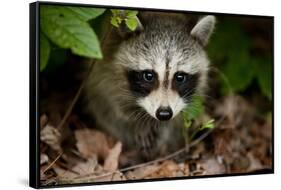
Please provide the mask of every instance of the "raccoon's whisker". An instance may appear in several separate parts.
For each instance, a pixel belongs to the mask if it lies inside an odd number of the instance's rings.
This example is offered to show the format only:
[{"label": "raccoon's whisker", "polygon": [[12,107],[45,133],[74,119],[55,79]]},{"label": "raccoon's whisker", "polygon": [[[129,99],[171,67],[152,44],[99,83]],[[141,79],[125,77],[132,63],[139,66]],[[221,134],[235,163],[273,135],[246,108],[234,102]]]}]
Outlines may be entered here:
[{"label": "raccoon's whisker", "polygon": [[125,112],[130,109],[131,105],[129,104],[118,104],[121,106],[119,106],[121,110],[124,110]]},{"label": "raccoon's whisker", "polygon": [[116,97],[115,101],[119,103],[126,104],[133,104],[131,105],[135,104],[136,100],[130,96],[124,95],[123,94],[121,95],[116,96]]},{"label": "raccoon's whisker", "polygon": [[140,122],[136,122],[142,124],[140,125],[138,125],[137,128],[142,127],[145,121],[146,116],[147,118],[147,113],[142,110],[143,109],[138,109],[138,113],[136,114],[134,118],[135,120],[136,121],[142,121]]},{"label": "raccoon's whisker", "polygon": [[136,120],[136,121],[140,119],[138,118],[141,118],[144,113],[140,112],[140,110],[137,110],[138,113],[135,115],[134,120]]},{"label": "raccoon's whisker", "polygon": [[128,117],[128,119],[132,120],[136,120],[138,114],[140,114],[139,111],[139,109],[135,109]]},{"label": "raccoon's whisker", "polygon": [[195,92],[195,88],[188,90],[183,97],[183,98],[188,99],[192,97],[195,93],[193,92]]},{"label": "raccoon's whisker", "polygon": [[121,91],[120,94],[120,96],[124,96],[132,98],[132,94],[129,94],[131,93]]},{"label": "raccoon's whisker", "polygon": [[195,90],[197,89],[193,88],[189,90],[188,90],[183,97],[184,99],[188,99],[186,100],[192,99],[193,96],[196,95]]},{"label": "raccoon's whisker", "polygon": [[146,129],[145,128],[147,124],[148,118],[146,114],[145,113],[143,119],[142,117],[142,122],[141,127],[142,129]]},{"label": "raccoon's whisker", "polygon": [[198,94],[194,94],[205,98],[209,98],[214,99],[214,97],[210,96],[211,95],[201,93],[200,95]]},{"label": "raccoon's whisker", "polygon": [[124,99],[124,97],[120,98],[122,97],[119,98],[115,101],[121,104],[119,105],[128,105],[129,104],[134,105],[134,104],[136,101],[132,99],[129,99],[129,97]]},{"label": "raccoon's whisker", "polygon": [[130,100],[132,101],[133,99],[134,98],[130,95],[123,93],[118,94],[120,95],[116,95],[116,98],[122,100],[122,99],[126,99],[127,100],[125,101]]},{"label": "raccoon's whisker", "polygon": [[[136,122],[137,125],[135,125],[135,130],[138,134],[140,130],[141,130],[141,132],[144,125],[144,121],[145,123],[144,119],[141,120],[143,121],[139,122]],[[139,118],[143,118],[147,117],[145,115],[147,114],[144,112],[139,112],[141,113]]]},{"label": "raccoon's whisker", "polygon": [[148,114],[144,111],[142,109],[141,113],[143,113],[139,115],[141,116],[139,116],[138,121],[142,121],[141,122],[145,121],[145,120],[148,116]]},{"label": "raccoon's whisker", "polygon": [[143,113],[139,119],[137,120],[145,120],[148,116],[148,114],[144,112]]},{"label": "raccoon's whisker", "polygon": [[129,116],[128,118],[133,120],[136,121],[140,120],[146,113],[144,110],[139,107],[135,107],[134,109],[135,109]]},{"label": "raccoon's whisker", "polygon": [[131,91],[130,91],[127,89],[120,87],[119,90],[124,93],[127,93],[128,95],[132,95]]}]

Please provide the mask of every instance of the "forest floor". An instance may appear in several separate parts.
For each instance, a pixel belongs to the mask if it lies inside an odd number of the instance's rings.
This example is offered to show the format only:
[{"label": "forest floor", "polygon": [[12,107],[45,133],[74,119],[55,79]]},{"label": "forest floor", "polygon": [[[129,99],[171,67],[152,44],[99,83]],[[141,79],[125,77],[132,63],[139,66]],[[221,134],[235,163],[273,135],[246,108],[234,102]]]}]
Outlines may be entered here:
[{"label": "forest floor", "polygon": [[212,103],[209,107],[211,117],[217,120],[215,128],[205,132],[191,143],[188,150],[184,148],[173,154],[165,156],[149,162],[121,168],[120,163],[127,163],[130,156],[138,154],[136,151],[127,152],[122,149],[122,143],[115,140],[98,130],[88,126],[76,115],[71,114],[63,127],[67,129],[62,134],[48,117],[43,112],[40,119],[41,130],[40,159],[40,173],[41,185],[73,184],[77,183],[98,182],[127,180],[146,179],[165,178],[189,176],[196,176],[222,174],[265,173],[272,170],[272,124],[271,115],[265,116],[256,111],[256,102],[237,95],[231,95],[217,101],[221,104]]}]

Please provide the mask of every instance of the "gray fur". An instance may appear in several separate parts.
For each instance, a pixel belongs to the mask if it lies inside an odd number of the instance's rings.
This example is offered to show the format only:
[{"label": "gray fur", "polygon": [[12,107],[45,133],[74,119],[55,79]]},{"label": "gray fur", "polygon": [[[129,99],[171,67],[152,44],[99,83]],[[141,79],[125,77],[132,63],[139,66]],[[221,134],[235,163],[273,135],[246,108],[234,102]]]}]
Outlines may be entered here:
[{"label": "gray fur", "polygon": [[192,30],[191,33],[191,35],[198,39],[201,42],[203,46],[207,45],[209,39],[214,29],[215,24],[215,20],[216,21],[214,16],[208,15],[210,16],[203,17],[196,25]]},{"label": "gray fur", "polygon": [[[183,145],[183,141],[181,129],[183,121],[180,112],[186,105],[174,94],[170,90],[171,80],[175,72],[179,69],[183,70],[188,73],[200,73],[199,85],[196,93],[201,93],[206,86],[207,74],[209,62],[206,54],[203,49],[201,42],[189,34],[188,26],[186,22],[186,17],[182,15],[170,16],[156,14],[147,18],[142,18],[143,30],[140,34],[131,37],[121,42],[114,51],[108,53],[113,54],[112,59],[105,60],[105,62],[96,64],[84,91],[84,112],[95,118],[99,127],[111,135],[121,140],[126,148],[138,148],[143,152],[143,156],[150,159],[156,156],[175,150]],[[144,99],[138,99],[132,95],[129,88],[125,73],[129,69],[139,70],[150,69],[156,70],[161,82],[159,89]],[[172,97],[179,106],[177,110],[172,110],[176,113],[172,120],[165,122],[161,122],[156,120],[153,115],[154,108],[147,108],[157,104],[169,104]],[[166,84],[162,83],[166,79]]]}]

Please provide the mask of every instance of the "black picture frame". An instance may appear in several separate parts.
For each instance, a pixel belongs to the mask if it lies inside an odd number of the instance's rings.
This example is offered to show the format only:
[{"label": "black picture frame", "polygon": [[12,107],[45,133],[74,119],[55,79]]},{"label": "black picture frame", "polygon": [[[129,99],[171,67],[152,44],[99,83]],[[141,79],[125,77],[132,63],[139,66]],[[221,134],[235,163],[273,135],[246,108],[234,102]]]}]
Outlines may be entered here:
[{"label": "black picture frame", "polygon": [[52,186],[41,186],[40,182],[40,114],[39,106],[40,102],[39,96],[40,55],[40,41],[39,43],[40,35],[40,5],[74,6],[85,7],[108,8],[113,8],[133,10],[137,9],[140,10],[145,10],[183,13],[202,14],[207,14],[211,12],[197,12],[184,10],[167,10],[152,8],[130,7],[85,4],[52,2],[43,2],[37,1],[29,4],[29,11],[30,19],[29,17],[30,53],[30,79],[29,83],[30,87],[29,92],[29,99],[30,103],[29,106],[29,185],[34,188],[67,187],[91,185],[108,184],[129,183],[153,181],[171,180],[194,179],[217,177],[226,177],[261,174],[274,174],[274,102],[274,34],[274,16],[263,16],[257,15],[217,13],[212,12],[210,13],[216,15],[227,15],[243,17],[246,16],[272,19],[272,32],[273,39],[272,48],[273,65],[272,68],[272,152],[272,168],[254,172],[252,173],[241,173],[225,174],[215,175],[193,176],[186,177],[166,178],[121,181],[75,184],[68,184]]}]

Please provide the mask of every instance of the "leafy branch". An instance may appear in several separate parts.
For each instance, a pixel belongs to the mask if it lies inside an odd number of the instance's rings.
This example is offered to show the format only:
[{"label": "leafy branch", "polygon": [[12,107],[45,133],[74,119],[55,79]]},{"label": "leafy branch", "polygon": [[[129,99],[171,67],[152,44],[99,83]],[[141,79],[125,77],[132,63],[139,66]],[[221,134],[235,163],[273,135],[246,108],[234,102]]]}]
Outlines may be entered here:
[{"label": "leafy branch", "polygon": [[104,13],[105,9],[97,8],[88,8],[60,6],[45,5],[40,7],[40,40],[41,44],[40,49],[40,71],[44,70],[48,62],[50,54],[51,48],[52,43],[56,45],[61,48],[65,48],[70,49],[73,53],[78,55],[87,57],[100,59],[102,58],[102,54],[99,41],[95,32],[88,22]]},{"label": "leafy branch", "polygon": [[111,19],[111,24],[116,27],[119,27],[123,21],[124,21],[127,27],[132,31],[133,31],[137,28],[138,24],[138,20],[137,17],[138,11],[126,10],[120,10],[112,9],[111,11],[113,15]]},{"label": "leafy branch", "polygon": [[188,136],[187,130],[191,128],[192,124],[192,122],[197,118],[201,116],[204,111],[203,99],[201,96],[195,95],[192,98],[192,99],[188,106],[184,109],[182,114],[183,116],[184,121],[183,130],[183,135],[187,143],[191,140],[193,140],[196,134],[201,131],[207,129],[213,129],[215,126],[214,121],[216,120],[212,119],[210,120],[202,123],[200,126],[196,126],[196,127],[190,136],[189,134]]}]

